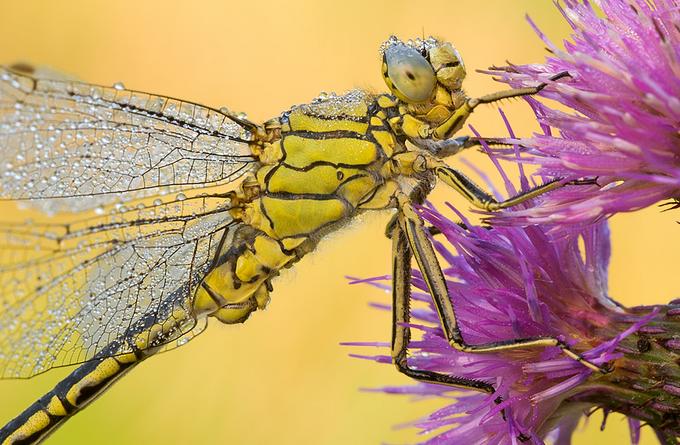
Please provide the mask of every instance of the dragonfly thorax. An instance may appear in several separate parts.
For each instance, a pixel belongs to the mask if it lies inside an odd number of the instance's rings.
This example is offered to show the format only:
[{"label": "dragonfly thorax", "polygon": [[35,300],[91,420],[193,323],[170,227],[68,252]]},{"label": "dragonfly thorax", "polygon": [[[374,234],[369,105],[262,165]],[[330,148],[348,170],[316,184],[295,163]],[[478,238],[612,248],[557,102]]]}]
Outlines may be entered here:
[{"label": "dragonfly thorax", "polygon": [[243,203],[236,215],[244,224],[225,245],[231,250],[221,253],[225,259],[204,280],[196,301],[195,311],[210,314],[227,323],[240,322],[253,310],[266,304],[270,280],[314,248],[324,235],[339,228],[362,211],[393,206],[393,196],[399,186],[394,180],[395,172],[390,166],[395,155],[406,151],[404,144],[388,121],[398,115],[395,99],[390,96],[375,96],[357,89],[344,95],[327,95],[308,104],[295,107],[281,116],[277,125],[278,139],[271,141],[254,141],[254,152],[258,153],[260,165],[244,182],[251,192],[255,183],[258,194],[248,196],[243,185],[234,201]]}]

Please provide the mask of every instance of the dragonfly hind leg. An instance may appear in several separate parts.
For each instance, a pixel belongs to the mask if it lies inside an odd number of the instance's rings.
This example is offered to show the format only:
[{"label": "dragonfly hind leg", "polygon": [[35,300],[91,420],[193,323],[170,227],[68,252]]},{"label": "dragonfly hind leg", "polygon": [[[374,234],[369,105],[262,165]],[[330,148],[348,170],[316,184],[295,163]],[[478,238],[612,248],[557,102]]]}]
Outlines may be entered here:
[{"label": "dragonfly hind leg", "polygon": [[[564,341],[552,336],[541,336],[498,341],[475,345],[469,344],[465,341],[458,325],[453,305],[449,296],[446,280],[443,274],[434,250],[422,221],[415,212],[407,196],[399,196],[398,200],[400,209],[398,222],[401,234],[395,244],[395,264],[399,257],[398,250],[405,250],[405,242],[414,256],[432,297],[440,319],[442,329],[450,345],[458,351],[473,353],[485,353],[500,352],[515,349],[552,346],[560,348],[565,355],[579,362],[593,371],[606,374],[610,369],[606,367],[601,367],[585,359],[580,355],[572,350]],[[404,274],[409,272],[399,271],[395,265],[395,276],[399,273],[399,281],[395,278],[395,294],[406,294],[404,282]],[[408,297],[405,302],[402,296],[400,302],[402,310],[408,310]],[[399,321],[399,311],[395,300],[395,323]],[[410,269],[410,266],[403,265],[404,269]],[[403,235],[406,240],[400,244]],[[411,261],[399,260],[405,264]],[[400,329],[396,325],[395,330]]]},{"label": "dragonfly hind leg", "polygon": [[[573,351],[561,341],[552,337],[541,337],[504,341],[478,345],[470,345],[465,342],[456,323],[455,313],[449,296],[445,278],[442,272],[422,221],[413,210],[406,197],[402,197],[400,204],[400,211],[388,227],[387,233],[392,242],[393,271],[393,298],[391,350],[392,360],[398,371],[420,382],[444,385],[457,388],[474,390],[494,395],[495,391],[493,384],[484,381],[455,376],[434,371],[412,368],[408,362],[408,348],[411,337],[409,324],[410,318],[411,283],[411,260],[414,255],[429,289],[438,312],[442,329],[450,345],[457,350],[473,353],[496,352],[510,349],[543,346],[558,346],[567,355],[593,370],[605,373],[608,369],[599,367],[589,362]],[[517,437],[521,442],[529,441],[530,437],[520,432]],[[493,401],[499,405],[504,399],[498,395]],[[505,409],[500,414],[506,419]]]},{"label": "dragonfly hind leg", "polygon": [[393,244],[393,305],[392,338],[391,342],[393,363],[401,373],[422,382],[439,384],[466,389],[471,389],[492,394],[495,391],[493,385],[482,381],[464,378],[427,370],[420,370],[410,367],[408,363],[408,347],[411,336],[411,331],[408,325],[410,318],[410,282],[412,254],[405,234],[398,224],[393,225],[389,234]]}]

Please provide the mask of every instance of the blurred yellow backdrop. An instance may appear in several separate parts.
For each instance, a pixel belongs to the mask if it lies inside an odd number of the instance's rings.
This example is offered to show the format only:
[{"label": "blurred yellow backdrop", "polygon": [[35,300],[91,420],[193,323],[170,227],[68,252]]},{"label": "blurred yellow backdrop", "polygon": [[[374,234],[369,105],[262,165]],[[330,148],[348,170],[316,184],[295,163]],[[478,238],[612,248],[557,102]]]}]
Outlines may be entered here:
[{"label": "blurred yellow backdrop", "polygon": [[[405,38],[433,34],[454,42],[463,55],[470,74],[465,88],[474,96],[500,88],[490,78],[472,71],[509,60],[515,63],[541,61],[546,52],[525,21],[527,12],[558,42],[568,31],[551,2],[534,0],[376,1],[315,2],[308,0],[230,2],[214,0],[179,1],[99,0],[48,2],[36,1],[3,2],[0,11],[0,63],[26,61],[51,67],[102,85],[124,80],[125,86],[247,112],[253,120],[264,120],[297,103],[307,102],[321,91],[342,91],[355,87],[382,90],[378,52],[379,44],[393,33]],[[336,234],[293,270],[274,282],[275,291],[268,311],[257,313],[244,326],[223,326],[213,322],[205,333],[183,348],[148,360],[51,437],[48,444],[111,443],[290,444],[405,443],[418,441],[413,429],[394,429],[395,425],[417,418],[442,405],[440,401],[413,402],[404,397],[362,392],[358,388],[412,383],[389,366],[348,358],[348,352],[378,352],[338,346],[340,341],[388,341],[390,333],[389,315],[368,308],[368,301],[387,301],[387,296],[366,286],[348,286],[344,275],[371,276],[389,272],[389,244],[382,234],[388,214],[365,216],[342,233]],[[614,251],[611,279],[612,296],[629,305],[663,302],[677,296],[677,261],[673,253],[680,250],[673,215],[652,209],[613,220]],[[55,370],[29,381],[0,381],[0,424],[13,417],[71,370]],[[576,436],[575,443],[625,443],[629,432],[621,417],[612,416],[604,434],[599,432],[600,413]],[[495,108],[478,111],[471,122],[485,135],[505,135]],[[533,129],[528,107],[520,101],[503,106],[510,113],[515,130],[525,134]],[[452,199],[450,191],[437,190],[434,201]],[[643,431],[643,444],[656,443],[650,431]]]}]

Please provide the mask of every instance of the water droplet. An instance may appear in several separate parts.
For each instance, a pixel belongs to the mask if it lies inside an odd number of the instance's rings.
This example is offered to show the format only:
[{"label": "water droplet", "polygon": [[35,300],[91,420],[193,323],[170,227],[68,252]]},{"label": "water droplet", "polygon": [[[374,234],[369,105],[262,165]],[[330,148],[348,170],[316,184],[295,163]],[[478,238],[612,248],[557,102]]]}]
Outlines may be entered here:
[{"label": "water droplet", "polygon": [[116,90],[120,91],[125,89],[125,87],[123,83],[121,82],[116,82],[113,84],[113,88]]},{"label": "water droplet", "polygon": [[100,206],[99,206],[94,209],[95,214],[99,215],[103,215],[105,212],[104,208]]},{"label": "water droplet", "polygon": [[155,199],[152,204],[154,205],[152,206],[161,206],[163,203],[164,202],[160,199]]},{"label": "water droplet", "polygon": [[183,201],[187,199],[186,195],[183,193],[178,193],[176,196],[176,200],[181,201]]}]

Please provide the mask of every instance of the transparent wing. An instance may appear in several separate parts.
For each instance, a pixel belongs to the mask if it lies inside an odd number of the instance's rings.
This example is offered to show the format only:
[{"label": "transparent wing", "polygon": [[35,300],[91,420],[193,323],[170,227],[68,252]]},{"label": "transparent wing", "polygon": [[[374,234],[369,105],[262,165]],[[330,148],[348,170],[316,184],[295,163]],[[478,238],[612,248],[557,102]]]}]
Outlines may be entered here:
[{"label": "transparent wing", "polygon": [[[228,182],[241,175],[253,161],[248,148],[249,132],[220,111],[185,101],[125,89],[121,86],[107,87],[72,81],[32,77],[0,66],[0,199],[16,199],[37,200],[33,205],[46,212],[73,211],[95,208],[120,199],[132,199],[157,193],[163,188],[174,190]],[[43,200],[44,198],[75,198],[84,198]]]},{"label": "transparent wing", "polygon": [[[105,213],[63,224],[48,224],[0,225],[0,376],[4,378],[29,377],[57,366],[79,363],[103,355],[130,352],[130,347],[123,341],[136,332],[162,322],[179,309],[191,315],[192,293],[210,266],[224,232],[238,225],[229,215],[229,201],[218,195],[202,196],[157,199],[150,205],[140,201],[129,207],[112,206]],[[190,317],[179,329],[169,334],[164,340],[170,342],[195,329],[196,321]]]}]

